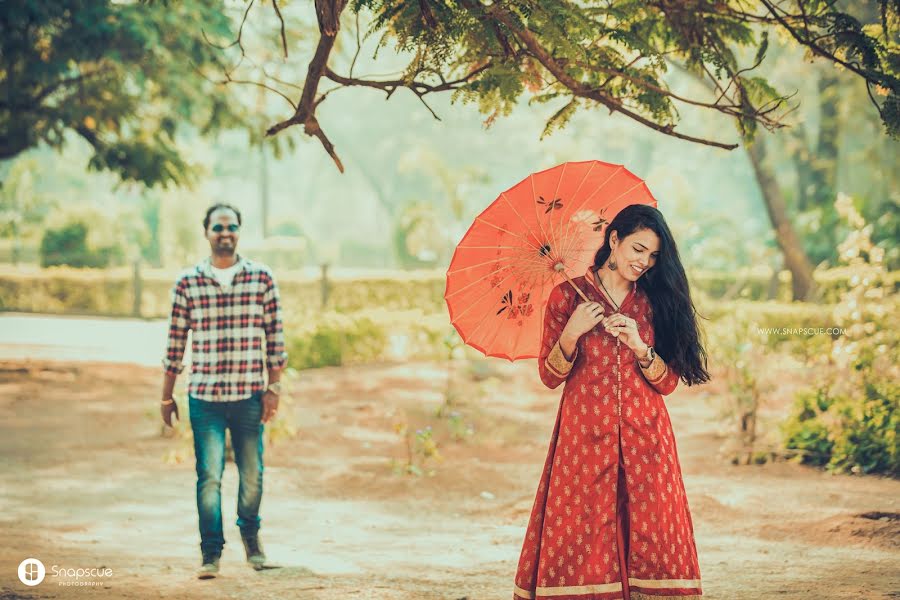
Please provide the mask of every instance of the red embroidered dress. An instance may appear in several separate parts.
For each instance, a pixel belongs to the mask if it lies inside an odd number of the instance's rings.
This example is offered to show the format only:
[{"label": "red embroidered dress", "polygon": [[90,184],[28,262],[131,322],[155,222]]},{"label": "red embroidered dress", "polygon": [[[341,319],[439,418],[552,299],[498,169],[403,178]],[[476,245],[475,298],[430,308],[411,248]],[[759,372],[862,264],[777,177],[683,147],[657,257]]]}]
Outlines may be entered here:
[{"label": "red embroidered dress", "polygon": [[[593,600],[696,600],[702,595],[699,567],[692,523],[670,420],[663,398],[676,388],[680,376],[659,357],[646,369],[641,367],[631,349],[599,326],[581,337],[571,361],[566,361],[557,341],[568,319],[581,299],[567,281],[553,288],[547,305],[538,367],[541,379],[550,389],[565,383],[556,423],[528,525],[515,579],[514,599]],[[619,312],[636,320],[641,340],[653,346],[652,308],[646,293],[635,285],[622,302]],[[608,316],[616,309],[594,283],[591,272],[572,281],[593,301],[603,304]]]}]

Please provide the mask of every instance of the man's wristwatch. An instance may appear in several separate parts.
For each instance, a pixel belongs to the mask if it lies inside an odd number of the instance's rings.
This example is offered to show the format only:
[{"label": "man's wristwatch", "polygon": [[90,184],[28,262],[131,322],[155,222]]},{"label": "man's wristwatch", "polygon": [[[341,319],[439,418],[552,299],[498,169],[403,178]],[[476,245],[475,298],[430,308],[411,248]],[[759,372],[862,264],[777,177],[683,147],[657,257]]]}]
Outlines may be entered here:
[{"label": "man's wristwatch", "polygon": [[276,395],[280,395],[282,390],[281,382],[272,382],[267,386],[266,391],[272,393]]}]

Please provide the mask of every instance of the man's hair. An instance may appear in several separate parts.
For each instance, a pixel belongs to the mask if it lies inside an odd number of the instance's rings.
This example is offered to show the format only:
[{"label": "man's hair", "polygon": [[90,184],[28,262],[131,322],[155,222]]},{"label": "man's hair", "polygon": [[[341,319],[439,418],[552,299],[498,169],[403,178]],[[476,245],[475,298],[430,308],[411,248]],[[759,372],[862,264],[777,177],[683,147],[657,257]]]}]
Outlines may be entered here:
[{"label": "man's hair", "polygon": [[241,225],[241,214],[239,210],[230,204],[224,203],[216,203],[209,207],[206,212],[203,222],[204,231],[208,230],[211,215],[214,212],[221,209],[225,209],[230,210],[235,213],[239,225]]}]

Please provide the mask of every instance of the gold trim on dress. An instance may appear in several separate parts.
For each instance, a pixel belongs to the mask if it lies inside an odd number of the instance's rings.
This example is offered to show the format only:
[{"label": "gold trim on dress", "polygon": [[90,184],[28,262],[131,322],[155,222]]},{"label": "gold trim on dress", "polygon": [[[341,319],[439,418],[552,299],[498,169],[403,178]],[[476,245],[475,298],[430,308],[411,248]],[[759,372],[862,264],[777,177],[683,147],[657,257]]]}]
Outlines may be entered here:
[{"label": "gold trim on dress", "polygon": [[698,579],[670,579],[650,580],[646,579],[628,578],[629,585],[659,589],[664,588],[701,588],[701,581]]},{"label": "gold trim on dress", "polygon": [[[548,597],[572,595],[581,595],[616,592],[622,589],[622,582],[576,586],[546,587],[537,587],[534,592],[526,590],[514,584],[514,595],[527,600],[534,600],[537,595]],[[643,587],[662,589],[681,588],[700,588],[700,580],[647,580],[628,578],[629,585]],[[665,595],[647,594],[631,590],[631,600],[703,600],[700,594],[678,595]]]},{"label": "gold trim on dress", "polygon": [[577,346],[574,351],[571,360],[566,359],[561,349],[558,340],[545,360],[545,365],[552,374],[561,378],[566,378],[571,370],[578,353]]},{"label": "gold trim on dress", "polygon": [[551,597],[554,596],[580,595],[615,592],[622,590],[622,582],[615,582],[607,584],[599,584],[576,586],[552,587],[536,587],[536,595]]},{"label": "gold trim on dress", "polygon": [[514,585],[514,595],[530,600],[535,600],[535,593],[523,589],[516,585]]},{"label": "gold trim on dress", "polygon": [[667,366],[665,362],[658,354],[654,354],[654,357],[649,366],[645,367],[638,362],[638,364],[645,377],[649,383],[654,384],[660,383],[667,374]]},{"label": "gold trim on dress", "polygon": [[701,595],[694,594],[684,595],[665,595],[647,594],[630,590],[630,596],[631,600],[705,600]]}]

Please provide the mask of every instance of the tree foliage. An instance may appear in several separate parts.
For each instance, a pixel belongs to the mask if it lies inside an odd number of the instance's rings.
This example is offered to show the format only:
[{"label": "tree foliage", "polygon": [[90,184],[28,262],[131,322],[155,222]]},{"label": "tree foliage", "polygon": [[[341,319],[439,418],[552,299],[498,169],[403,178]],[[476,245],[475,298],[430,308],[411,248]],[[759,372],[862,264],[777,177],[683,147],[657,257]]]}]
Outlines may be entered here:
[{"label": "tree foliage", "polygon": [[[863,79],[888,133],[896,136],[900,130],[897,28],[900,11],[896,2],[881,0],[878,13],[855,15],[826,0],[758,1],[731,0],[594,0],[582,3],[569,0],[511,0],[503,3],[478,0],[350,0],[315,0],[321,37],[308,66],[294,113],[268,129],[269,136],[300,124],[308,134],[317,137],[342,171],[343,165],[317,119],[316,110],[328,94],[317,91],[323,78],[342,86],[369,87],[392,95],[397,89],[409,89],[427,106],[428,94],[450,91],[458,101],[477,102],[488,123],[511,112],[524,95],[536,102],[558,102],[561,106],[546,125],[545,135],[564,125],[579,107],[606,108],[663,134],[698,143],[732,149],[738,144],[681,131],[679,108],[690,106],[726,114],[736,119],[743,137],[750,140],[759,126],[772,130],[783,126],[790,99],[755,72],[765,58],[771,30],[789,35],[812,53]],[[349,12],[372,16],[368,36],[377,36],[381,48],[391,47],[412,57],[401,76],[388,79],[339,72],[328,63],[340,30],[342,13],[349,6]],[[708,81],[714,91],[696,97],[671,89],[665,75],[674,63]]]},{"label": "tree foliage", "polygon": [[199,74],[204,67],[221,71],[225,65],[221,51],[207,43],[204,33],[233,36],[233,26],[216,1],[192,0],[153,5],[95,0],[7,0],[0,15],[0,159],[9,159],[42,143],[59,149],[73,132],[92,145],[91,168],[112,170],[124,179],[152,185],[191,182],[192,169],[175,142],[179,132],[192,127],[204,133],[241,122],[231,95]]}]

